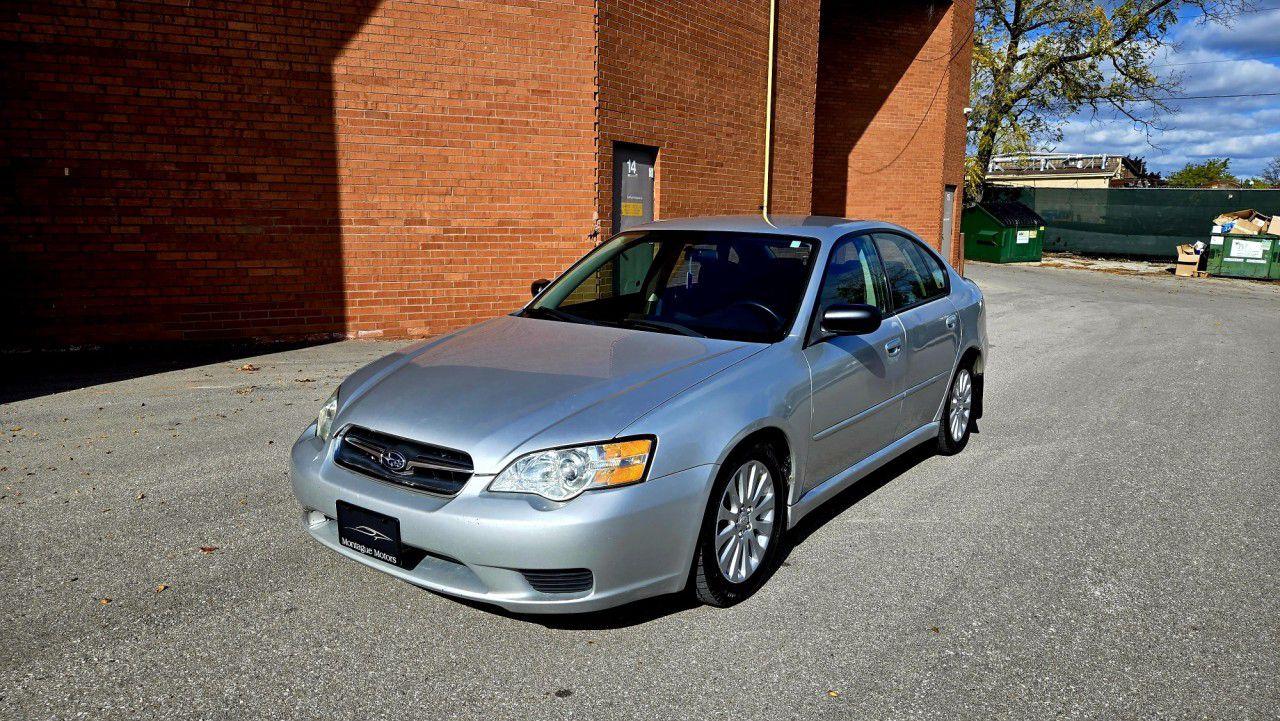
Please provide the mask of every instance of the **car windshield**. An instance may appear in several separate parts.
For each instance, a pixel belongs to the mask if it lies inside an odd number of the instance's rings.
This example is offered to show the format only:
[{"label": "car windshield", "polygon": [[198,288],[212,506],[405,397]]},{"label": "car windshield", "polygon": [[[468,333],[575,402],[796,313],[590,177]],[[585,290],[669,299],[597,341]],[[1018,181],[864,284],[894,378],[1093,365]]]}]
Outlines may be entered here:
[{"label": "car windshield", "polygon": [[769,343],[781,340],[792,326],[808,280],[816,242],[811,240],[779,235],[732,232],[668,230],[622,234],[606,242],[551,284],[523,311],[523,315],[567,322],[581,322],[703,337]]}]

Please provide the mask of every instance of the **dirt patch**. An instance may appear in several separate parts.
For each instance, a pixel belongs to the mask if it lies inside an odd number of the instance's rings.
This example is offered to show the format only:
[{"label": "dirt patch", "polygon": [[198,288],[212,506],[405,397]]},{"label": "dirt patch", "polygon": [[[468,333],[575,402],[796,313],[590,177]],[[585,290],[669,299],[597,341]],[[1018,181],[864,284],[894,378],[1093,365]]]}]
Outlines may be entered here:
[{"label": "dirt patch", "polygon": [[1069,254],[1046,254],[1041,262],[1027,264],[1043,267],[1085,270],[1128,276],[1141,275],[1172,275],[1175,264],[1166,262],[1116,259],[1091,258]]}]

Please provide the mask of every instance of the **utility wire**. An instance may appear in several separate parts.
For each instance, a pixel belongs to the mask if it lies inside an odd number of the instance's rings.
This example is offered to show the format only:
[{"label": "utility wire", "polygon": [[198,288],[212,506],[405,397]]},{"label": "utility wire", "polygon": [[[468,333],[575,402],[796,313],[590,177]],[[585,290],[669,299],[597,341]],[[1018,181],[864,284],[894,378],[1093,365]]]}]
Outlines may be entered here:
[{"label": "utility wire", "polygon": [[1256,60],[1262,60],[1280,58],[1280,55],[1264,55],[1239,58],[1232,58],[1174,63],[1166,63],[1154,64],[1149,67],[1175,67],[1193,65],[1213,64],[1218,63],[1241,62]]},{"label": "utility wire", "polygon": [[[1214,16],[1216,18],[1225,19],[1237,17],[1244,15],[1268,12],[1280,10],[1280,6],[1275,7],[1267,7],[1242,10],[1232,13]],[[1204,13],[1194,13],[1184,16],[1178,16],[1179,21],[1194,19],[1205,17]]]},{"label": "utility wire", "polygon": [[1186,100],[1225,99],[1241,98],[1272,97],[1280,96],[1280,92],[1265,92],[1261,93],[1228,94],[1210,95],[1169,96],[1165,97],[1137,99],[1129,102],[1179,101]]}]

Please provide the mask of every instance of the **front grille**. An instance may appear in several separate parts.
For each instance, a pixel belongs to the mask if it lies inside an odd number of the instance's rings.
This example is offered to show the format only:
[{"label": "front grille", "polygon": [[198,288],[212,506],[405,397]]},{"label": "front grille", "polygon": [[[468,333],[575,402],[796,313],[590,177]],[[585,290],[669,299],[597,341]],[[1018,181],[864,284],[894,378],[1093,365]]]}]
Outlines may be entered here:
[{"label": "front grille", "polygon": [[531,586],[537,591],[550,594],[583,592],[591,589],[593,585],[593,576],[591,571],[587,569],[555,569],[551,570],[521,570],[520,572]]},{"label": "front grille", "polygon": [[463,452],[402,438],[352,425],[343,433],[335,455],[335,462],[342,467],[391,483],[430,493],[450,496],[455,495],[472,475],[474,468],[471,457]]}]

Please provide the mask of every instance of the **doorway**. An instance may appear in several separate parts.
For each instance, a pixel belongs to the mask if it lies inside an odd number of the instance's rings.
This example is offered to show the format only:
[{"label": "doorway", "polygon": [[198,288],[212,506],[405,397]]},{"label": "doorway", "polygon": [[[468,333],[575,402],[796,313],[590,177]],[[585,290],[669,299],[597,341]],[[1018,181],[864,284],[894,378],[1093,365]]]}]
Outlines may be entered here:
[{"label": "doorway", "polygon": [[623,143],[615,143],[613,151],[613,234],[628,228],[652,222],[654,215],[655,166],[658,149],[654,147]]}]

